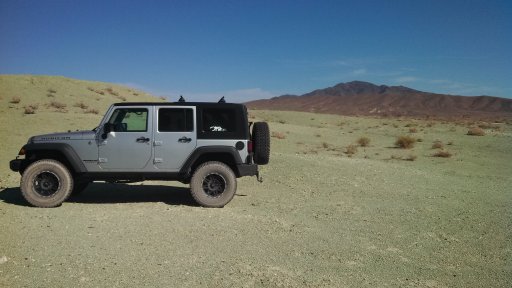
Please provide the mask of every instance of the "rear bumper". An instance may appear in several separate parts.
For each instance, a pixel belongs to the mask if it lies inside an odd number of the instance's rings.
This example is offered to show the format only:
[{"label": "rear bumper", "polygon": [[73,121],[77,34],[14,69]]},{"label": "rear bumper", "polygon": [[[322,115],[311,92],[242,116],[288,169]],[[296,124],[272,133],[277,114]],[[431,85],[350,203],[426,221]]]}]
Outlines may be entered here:
[{"label": "rear bumper", "polygon": [[15,172],[19,172],[21,169],[22,163],[22,159],[13,159],[15,160],[11,160],[9,164],[10,169]]},{"label": "rear bumper", "polygon": [[237,164],[238,176],[238,177],[249,176],[253,176],[258,175],[258,165],[254,164],[239,164],[238,166]]}]

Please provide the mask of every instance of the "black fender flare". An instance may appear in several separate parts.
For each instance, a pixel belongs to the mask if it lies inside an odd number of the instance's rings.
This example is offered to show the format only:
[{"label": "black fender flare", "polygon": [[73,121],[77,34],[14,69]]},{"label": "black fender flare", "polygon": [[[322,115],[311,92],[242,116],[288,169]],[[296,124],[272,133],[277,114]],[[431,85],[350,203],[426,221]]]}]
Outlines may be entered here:
[{"label": "black fender flare", "polygon": [[24,150],[26,155],[36,154],[41,151],[53,151],[61,153],[64,156],[75,172],[79,173],[83,173],[87,172],[87,169],[78,155],[70,145],[65,143],[32,143],[22,146]]},{"label": "black fender flare", "polygon": [[180,170],[180,174],[185,175],[190,175],[191,169],[192,167],[200,157],[210,154],[228,154],[232,156],[234,161],[235,167],[232,168],[237,170],[234,173],[238,174],[238,170],[236,166],[243,163],[239,153],[238,152],[235,147],[229,146],[205,146],[203,147],[197,147],[194,151],[187,159]]}]

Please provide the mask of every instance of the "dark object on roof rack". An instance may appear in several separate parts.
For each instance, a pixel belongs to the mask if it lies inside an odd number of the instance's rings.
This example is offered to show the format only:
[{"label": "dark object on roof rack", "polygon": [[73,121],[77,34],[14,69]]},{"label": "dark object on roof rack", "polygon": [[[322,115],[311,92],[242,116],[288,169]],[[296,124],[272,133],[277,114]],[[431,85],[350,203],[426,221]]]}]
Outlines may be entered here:
[{"label": "dark object on roof rack", "polygon": [[225,98],[223,95],[222,98],[217,102],[220,103],[226,103]]},{"label": "dark object on roof rack", "polygon": [[186,102],[186,101],[182,95],[180,95],[180,97],[178,101],[179,102]]}]

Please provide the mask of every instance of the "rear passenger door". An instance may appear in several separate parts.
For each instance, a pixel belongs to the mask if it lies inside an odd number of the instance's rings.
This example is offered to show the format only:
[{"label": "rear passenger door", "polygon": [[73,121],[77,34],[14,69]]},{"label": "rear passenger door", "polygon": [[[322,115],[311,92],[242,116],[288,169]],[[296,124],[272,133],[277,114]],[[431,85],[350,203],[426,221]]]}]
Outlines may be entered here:
[{"label": "rear passenger door", "polygon": [[162,170],[166,170],[174,172],[179,171],[185,161],[194,150],[197,142],[196,133],[196,109],[192,106],[169,107],[163,106],[159,106],[156,112],[156,127],[154,137],[154,163],[155,167]]}]

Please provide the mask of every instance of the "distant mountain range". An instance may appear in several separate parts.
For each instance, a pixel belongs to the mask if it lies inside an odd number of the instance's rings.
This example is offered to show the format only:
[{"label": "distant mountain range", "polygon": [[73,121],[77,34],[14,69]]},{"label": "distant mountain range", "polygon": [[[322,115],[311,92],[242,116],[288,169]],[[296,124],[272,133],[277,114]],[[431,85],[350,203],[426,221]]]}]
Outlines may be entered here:
[{"label": "distant mountain range", "polygon": [[346,83],[341,83],[329,88],[320,89],[301,95],[285,95],[268,99],[257,100],[246,103],[249,108],[254,109],[284,110],[349,115],[401,116],[409,116],[460,117],[512,117],[512,99],[487,96],[460,96],[440,94],[419,91],[403,86],[394,86],[378,85],[361,81],[355,81]]}]

